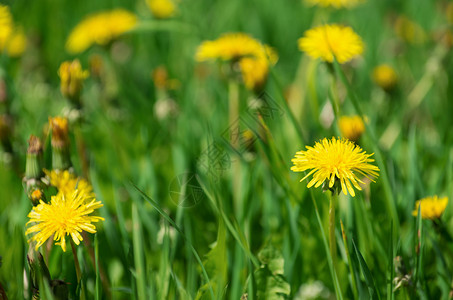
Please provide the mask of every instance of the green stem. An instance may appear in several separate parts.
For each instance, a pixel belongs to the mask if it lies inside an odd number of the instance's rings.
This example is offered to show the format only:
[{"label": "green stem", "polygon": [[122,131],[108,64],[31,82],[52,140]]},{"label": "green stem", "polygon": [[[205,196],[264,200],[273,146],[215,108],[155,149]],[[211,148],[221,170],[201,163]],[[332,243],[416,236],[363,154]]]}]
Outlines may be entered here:
[{"label": "green stem", "polygon": [[84,286],[82,282],[82,276],[79,259],[78,260],[77,252],[75,246],[75,245],[72,239],[70,239],[70,242],[73,255],[77,278],[77,284],[81,286],[81,290],[80,299],[85,299],[85,291]]},{"label": "green stem", "polygon": [[335,231],[335,205],[338,201],[338,196],[336,192],[331,192],[330,196],[329,213],[329,242],[330,252],[331,254],[334,267],[335,267],[336,263],[336,252]]},{"label": "green stem", "polygon": [[[240,135],[239,120],[239,84],[235,78],[231,78],[229,81],[229,115],[230,137],[230,145],[235,151],[239,150]],[[241,169],[240,160],[239,158],[232,161],[232,175],[234,210],[240,221],[242,219],[243,211],[241,203],[240,195],[241,189]]]},{"label": "green stem", "polygon": [[343,240],[346,254],[348,260],[348,264],[349,270],[351,276],[351,280],[352,288],[354,296],[354,299],[359,299],[358,294],[358,290],[356,282],[356,275],[355,271],[353,267],[348,244],[346,234],[344,229],[343,222],[340,220],[342,235]]}]

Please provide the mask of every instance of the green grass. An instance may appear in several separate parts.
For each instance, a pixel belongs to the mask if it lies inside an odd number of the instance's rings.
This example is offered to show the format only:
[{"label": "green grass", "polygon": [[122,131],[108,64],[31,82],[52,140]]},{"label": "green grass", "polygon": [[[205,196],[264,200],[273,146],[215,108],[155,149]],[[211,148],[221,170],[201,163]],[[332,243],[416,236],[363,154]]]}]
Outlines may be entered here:
[{"label": "green grass", "polygon": [[[83,113],[81,122],[71,125],[71,158],[75,173],[88,175],[98,199],[105,205],[98,212],[106,220],[97,224],[97,235],[88,234],[77,250],[82,272],[82,284],[78,286],[72,251],[63,253],[58,245],[41,250],[52,278],[67,281],[71,299],[122,299],[239,299],[246,293],[249,299],[304,299],[300,290],[322,284],[322,292],[316,299],[450,299],[453,286],[453,227],[451,203],[438,223],[413,217],[415,201],[430,195],[453,196],[452,84],[449,77],[453,70],[449,46],[440,40],[440,34],[452,30],[445,13],[447,2],[383,1],[369,0],[352,10],[323,10],[298,1],[239,1],[179,1],[177,15],[170,20],[154,20],[144,1],[8,1],[16,23],[21,24],[27,34],[28,46],[21,58],[0,57],[0,76],[7,82],[8,103],[0,103],[0,115],[10,112],[14,126],[11,137],[12,153],[0,146],[0,283],[9,299],[31,299],[26,224],[32,206],[26,195],[23,181],[28,137],[33,133],[45,143],[45,168],[51,169],[50,141],[45,134],[49,116],[64,115],[72,106],[60,93],[57,71],[62,61],[78,58],[86,70],[93,55],[101,56],[104,70],[100,80],[89,76],[82,91]],[[336,204],[335,232],[329,237],[329,197],[319,188],[306,189],[307,181],[299,182],[303,174],[290,171],[294,154],[321,139],[340,135],[337,123],[325,124],[325,107],[331,103],[329,97],[340,101],[338,115],[364,114],[369,120],[359,144],[368,153],[373,153],[380,170],[379,178],[352,197],[341,194]],[[239,128],[252,130],[256,138],[252,147],[237,152],[229,146],[228,129],[234,125],[229,118],[230,85],[223,64],[197,63],[194,59],[196,48],[201,42],[231,31],[244,31],[275,49],[280,59],[271,70],[264,90],[266,98],[278,113],[259,119],[250,113],[246,103],[255,95],[239,83]],[[297,39],[313,25],[333,22],[350,25],[362,38],[366,46],[363,56],[349,64],[328,66],[324,63],[312,60],[297,49]],[[137,14],[142,25],[105,47],[94,46],[76,57],[65,52],[65,41],[71,30],[86,14],[121,6]],[[156,104],[161,97],[151,78],[151,72],[159,66],[165,66],[170,78],[178,81],[177,88],[168,92],[178,107],[176,114],[162,119],[156,116]],[[405,16],[421,26],[427,37],[422,44],[412,44],[399,37],[394,28],[397,16]],[[398,74],[398,85],[392,93],[383,92],[371,79],[373,68],[382,63],[392,64]],[[41,299],[53,299],[52,286],[41,278]],[[228,159],[220,169],[216,168],[212,150]],[[86,171],[78,151],[82,141],[86,150],[88,166]],[[335,259],[329,252],[329,238],[337,243]],[[181,180],[193,178],[181,191]]]}]

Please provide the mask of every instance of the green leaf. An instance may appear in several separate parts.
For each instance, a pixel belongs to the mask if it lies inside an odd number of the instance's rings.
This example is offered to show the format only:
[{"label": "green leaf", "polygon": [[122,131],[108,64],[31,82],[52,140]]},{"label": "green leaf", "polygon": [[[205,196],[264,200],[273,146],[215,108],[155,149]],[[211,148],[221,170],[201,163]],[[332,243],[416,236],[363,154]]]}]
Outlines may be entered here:
[{"label": "green leaf", "polygon": [[205,284],[199,289],[197,293],[196,300],[210,299],[209,286],[212,286],[214,292],[218,299],[222,299],[224,295],[224,290],[227,280],[227,263],[226,230],[225,226],[221,220],[219,224],[217,240],[214,247],[209,251],[203,264],[206,270],[210,277],[210,281]]},{"label": "green leaf", "polygon": [[284,259],[280,252],[272,246],[268,246],[262,249],[258,255],[260,261],[262,265],[255,271],[255,277],[257,285],[257,299],[276,300],[286,299],[290,296],[291,289],[289,284],[284,277],[283,274]]},{"label": "green leaf", "polygon": [[360,268],[364,276],[369,292],[371,300],[372,299],[381,299],[380,296],[379,292],[375,285],[374,279],[362,255],[356,246],[354,240],[352,240],[354,251],[359,261]]}]

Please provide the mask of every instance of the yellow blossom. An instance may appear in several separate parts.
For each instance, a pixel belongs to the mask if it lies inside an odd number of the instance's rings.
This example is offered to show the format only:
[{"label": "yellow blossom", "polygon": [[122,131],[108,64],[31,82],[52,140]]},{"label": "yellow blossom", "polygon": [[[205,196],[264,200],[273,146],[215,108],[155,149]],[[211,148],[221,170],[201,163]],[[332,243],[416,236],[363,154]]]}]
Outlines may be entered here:
[{"label": "yellow blossom", "polygon": [[102,45],[106,45],[112,40],[118,37],[124,33],[134,28],[137,22],[137,18],[134,14],[122,9],[115,9],[115,10],[98,13],[88,16],[75,27],[70,34],[66,43],[66,49],[71,53],[80,53],[84,51],[94,44]]},{"label": "yellow blossom", "polygon": [[249,90],[259,90],[264,84],[267,78],[270,65],[274,65],[278,61],[278,56],[274,49],[266,45],[261,44],[259,41],[244,33],[228,33],[213,41],[205,41],[198,47],[195,60],[200,61],[219,59],[227,61],[237,62],[245,85]]},{"label": "yellow blossom", "polygon": [[0,52],[5,51],[9,56],[13,57],[17,57],[21,55],[24,51],[26,46],[26,38],[22,28],[18,27],[14,24],[12,16],[8,6],[0,4]]},{"label": "yellow blossom", "polygon": [[52,131],[52,137],[51,142],[53,147],[60,148],[60,149],[65,148],[69,145],[69,137],[68,120],[65,118],[59,117],[55,117],[53,118],[49,117],[49,121],[50,127]]},{"label": "yellow blossom", "polygon": [[386,91],[390,91],[396,86],[398,79],[397,75],[394,69],[390,66],[386,64],[382,64],[373,69],[372,78],[375,83],[384,90]]},{"label": "yellow blossom", "polygon": [[66,170],[65,171],[55,170],[49,171],[45,169],[45,173],[49,179],[51,185],[57,188],[58,193],[62,193],[68,195],[72,193],[76,188],[81,191],[86,195],[92,195],[93,191],[92,187],[88,182],[88,181],[82,178],[78,177],[72,173]]},{"label": "yellow blossom", "polygon": [[315,59],[319,58],[328,62],[333,62],[334,56],[341,65],[362,54],[364,49],[363,41],[361,39],[350,27],[334,24],[329,24],[313,28],[305,32],[303,37],[298,40],[299,49],[307,53],[311,58]]},{"label": "yellow blossom", "polygon": [[79,60],[75,59],[74,61],[66,61],[61,64],[58,73],[61,82],[60,87],[61,92],[66,98],[78,100],[83,85],[83,81],[89,76],[89,72],[87,70],[83,70]]},{"label": "yellow blossom", "polygon": [[442,214],[445,210],[447,206],[448,202],[448,197],[444,197],[440,198],[436,195],[434,196],[429,196],[417,201],[415,207],[414,211],[412,212],[413,216],[417,216],[420,207],[421,217],[424,219],[430,219],[432,220],[440,218]]},{"label": "yellow blossom", "polygon": [[32,224],[26,231],[25,235],[35,234],[28,240],[36,243],[36,250],[48,240],[52,235],[56,245],[60,245],[63,251],[66,251],[66,236],[71,236],[75,244],[79,245],[83,239],[81,234],[82,230],[91,233],[96,233],[96,228],[92,223],[105,220],[101,217],[89,215],[95,210],[103,206],[101,202],[96,200],[93,194],[86,194],[79,190],[75,190],[69,194],[59,193],[55,196],[52,196],[50,205],[42,201],[27,215],[30,219],[26,225]]},{"label": "yellow blossom", "polygon": [[364,183],[358,178],[358,173],[372,180],[378,176],[379,167],[369,163],[375,160],[370,158],[374,154],[367,154],[357,145],[350,141],[333,137],[331,140],[325,138],[321,141],[316,143],[314,147],[307,146],[307,151],[298,151],[292,161],[295,164],[290,169],[295,172],[303,172],[309,170],[309,172],[301,181],[312,175],[314,176],[307,186],[309,188],[313,186],[318,187],[327,180],[329,189],[333,187],[335,183],[340,184],[342,191],[346,195],[348,191],[352,197],[356,196],[353,186],[358,190],[362,190],[358,183]]},{"label": "yellow blossom", "polygon": [[356,115],[357,116],[342,116],[339,120],[339,125],[340,131],[343,137],[354,142],[357,141],[365,130],[365,125],[361,117]]},{"label": "yellow blossom", "polygon": [[161,19],[165,19],[174,16],[176,9],[175,3],[171,0],[148,0],[146,1],[147,3],[149,8],[154,16],[155,17]]},{"label": "yellow blossom", "polygon": [[313,5],[318,5],[324,7],[331,7],[339,9],[340,8],[351,8],[365,1],[361,0],[306,0],[308,4]]}]

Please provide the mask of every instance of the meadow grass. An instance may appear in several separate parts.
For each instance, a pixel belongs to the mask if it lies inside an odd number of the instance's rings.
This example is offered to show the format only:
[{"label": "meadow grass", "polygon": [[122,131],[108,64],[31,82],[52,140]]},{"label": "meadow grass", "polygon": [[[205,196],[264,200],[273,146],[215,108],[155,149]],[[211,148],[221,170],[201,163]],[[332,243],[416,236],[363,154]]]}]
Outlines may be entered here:
[{"label": "meadow grass", "polygon": [[[26,262],[29,245],[25,231],[31,206],[23,182],[28,138],[32,133],[43,140],[45,169],[52,169],[51,142],[48,133],[48,117],[70,115],[76,110],[60,91],[57,70],[63,61],[78,58],[91,75],[85,80],[81,96],[83,107],[79,121],[70,123],[70,156],[75,174],[89,179],[98,200],[105,205],[96,213],[106,220],[96,223],[97,233],[84,235],[84,241],[74,248],[82,271],[79,285],[72,252],[48,243],[40,248],[52,279],[66,281],[71,299],[278,299],[453,299],[453,227],[451,203],[439,219],[431,220],[413,216],[416,201],[430,195],[453,196],[452,86],[449,80],[453,67],[450,57],[452,6],[443,1],[367,1],[354,8],[337,10],[308,5],[301,1],[240,0],[218,1],[178,1],[176,15],[168,20],[154,18],[144,1],[86,1],[74,2],[45,0],[37,1],[7,1],[16,23],[22,25],[27,36],[27,50],[17,59],[4,54],[0,58],[0,75],[7,87],[7,104],[1,102],[0,113],[12,116],[13,132],[2,140],[0,171],[0,284],[9,299],[31,299],[30,265]],[[342,193],[333,202],[335,218],[329,213],[330,192],[321,187],[308,189],[304,173],[291,172],[293,154],[322,139],[341,136],[336,120],[343,115],[366,115],[365,130],[357,144],[372,155],[380,171],[375,183],[367,181],[354,197]],[[259,94],[271,110],[252,110],[249,105],[258,96],[228,76],[228,63],[195,62],[196,49],[204,40],[213,40],[227,32],[245,32],[276,50],[279,60],[269,71],[267,83]],[[297,48],[297,41],[307,29],[330,22],[349,25],[364,40],[365,50],[361,56],[344,65],[313,60]],[[123,7],[138,16],[138,26],[105,46],[95,46],[73,56],[64,49],[69,32],[89,13]],[[386,92],[372,80],[373,68],[384,63],[391,65],[397,72],[396,87]],[[163,96],[151,74],[162,65],[172,83]],[[39,270],[40,298],[55,299],[52,288]],[[249,130],[248,140],[244,134],[232,148],[230,130]],[[94,56],[103,63],[99,76],[89,66]],[[174,110],[163,116],[157,105],[163,103]],[[238,107],[232,119],[231,102],[237,100]],[[48,199],[55,190],[45,190]]]}]

